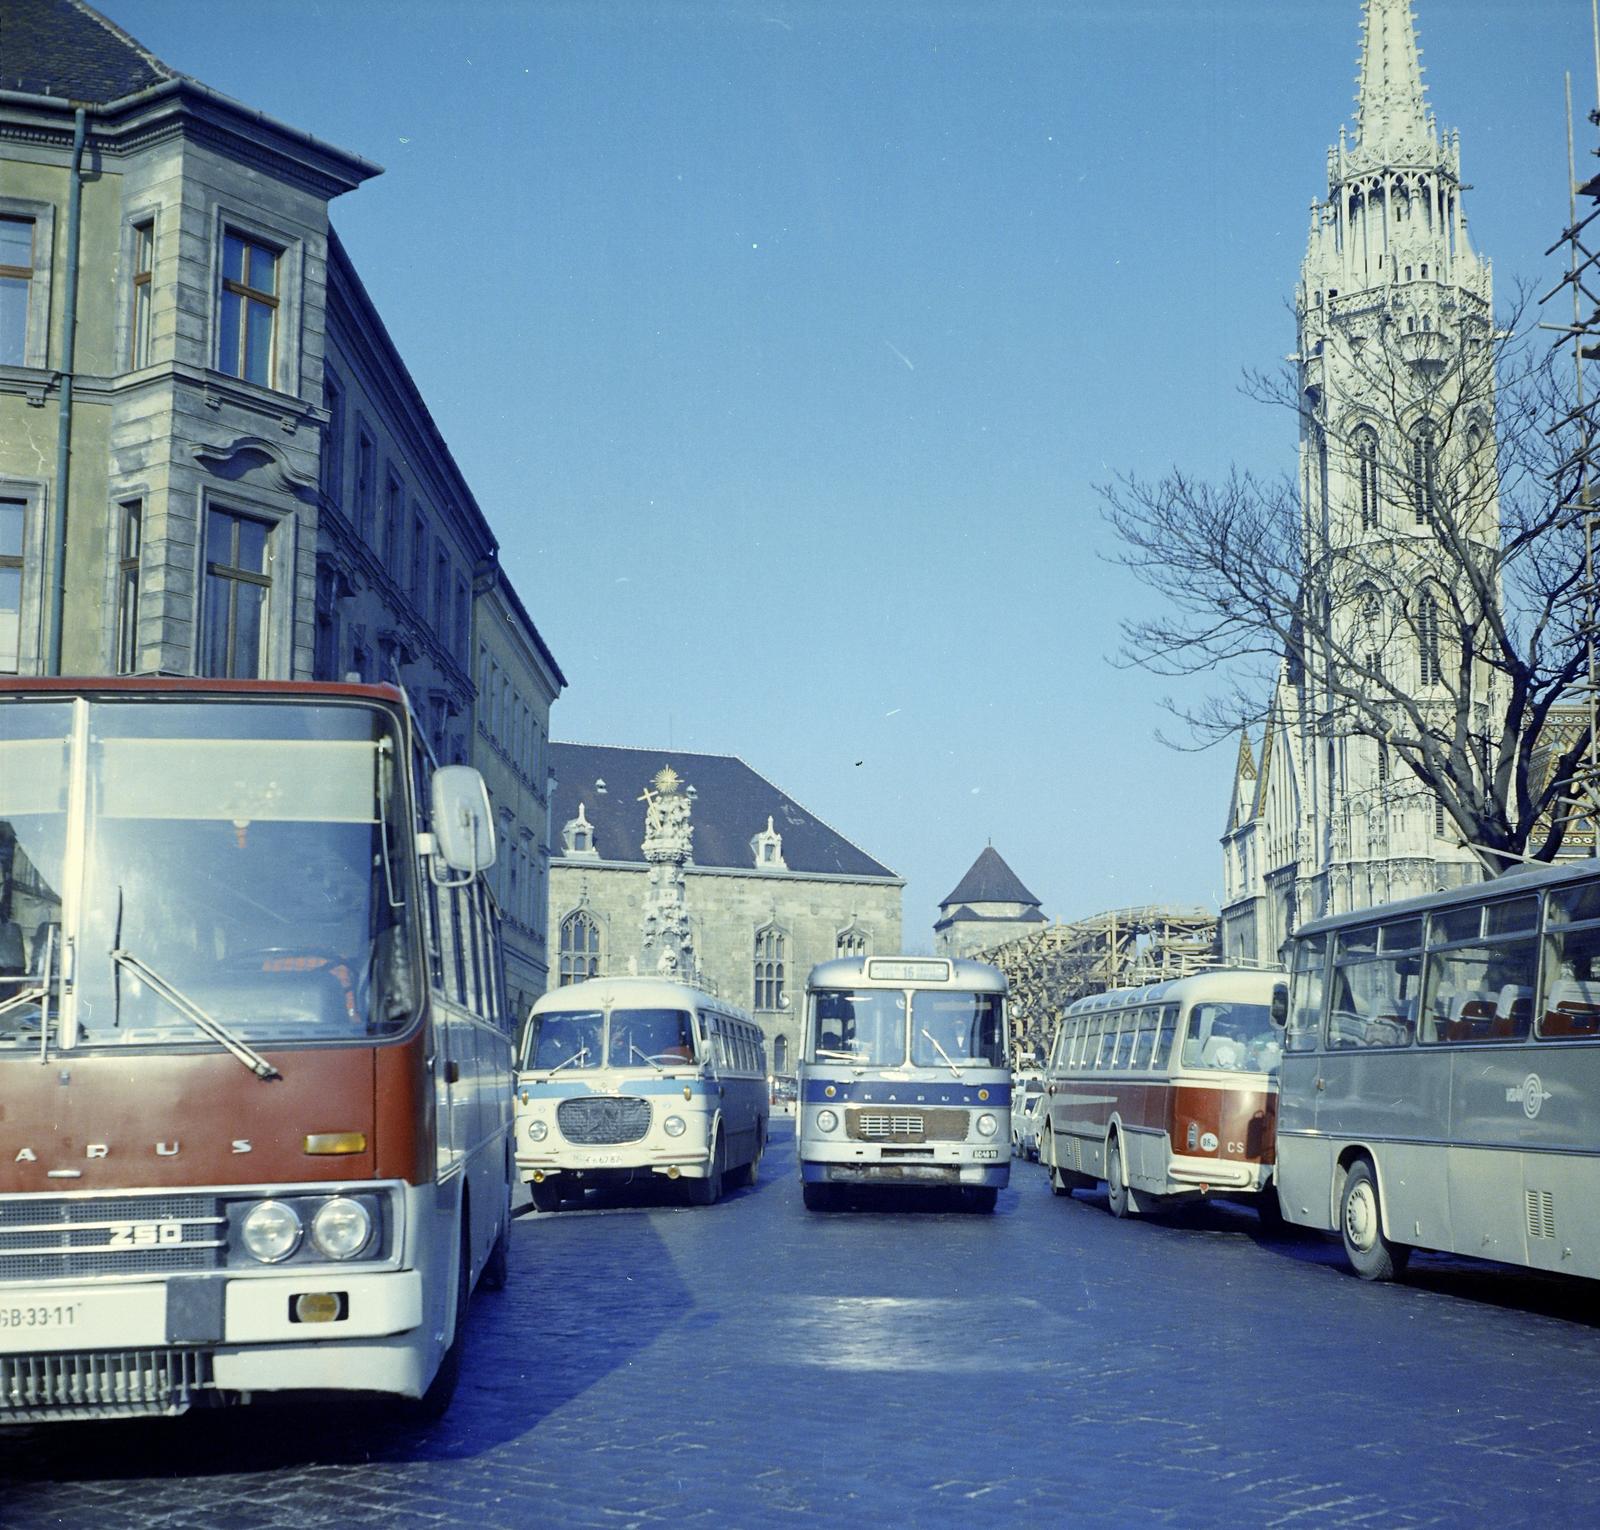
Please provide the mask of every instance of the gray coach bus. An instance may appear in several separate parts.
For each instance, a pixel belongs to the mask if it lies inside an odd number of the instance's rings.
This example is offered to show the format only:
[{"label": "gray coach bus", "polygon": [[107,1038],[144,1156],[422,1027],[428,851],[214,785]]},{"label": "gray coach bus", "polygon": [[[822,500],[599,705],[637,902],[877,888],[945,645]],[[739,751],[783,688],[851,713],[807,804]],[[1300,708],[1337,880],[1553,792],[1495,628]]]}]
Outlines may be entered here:
[{"label": "gray coach bus", "polygon": [[1600,1223],[1591,1212],[1600,1192],[1600,868],[1588,863],[1520,871],[1486,883],[1312,922],[1296,933],[1278,1106],[1277,1186],[1284,1217],[1303,1226],[1340,1231],[1349,1263],[1364,1279],[1393,1279],[1415,1246],[1590,1277],[1600,1276]]}]

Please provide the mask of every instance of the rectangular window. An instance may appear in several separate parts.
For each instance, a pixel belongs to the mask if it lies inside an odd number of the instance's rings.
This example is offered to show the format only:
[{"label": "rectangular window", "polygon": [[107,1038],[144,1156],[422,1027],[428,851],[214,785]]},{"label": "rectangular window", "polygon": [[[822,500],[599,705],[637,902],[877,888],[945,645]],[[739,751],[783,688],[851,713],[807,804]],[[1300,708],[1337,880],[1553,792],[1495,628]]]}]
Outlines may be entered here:
[{"label": "rectangular window", "polygon": [[400,551],[400,539],[403,522],[405,490],[402,480],[391,470],[388,474],[386,482],[382,548],[383,555],[392,568],[396,567]]},{"label": "rectangular window", "polygon": [[15,674],[19,672],[22,619],[22,585],[25,517],[28,503],[15,499],[0,499],[0,673]]},{"label": "rectangular window", "polygon": [[470,629],[470,588],[465,578],[458,576],[456,590],[455,624],[457,645],[462,653],[470,653],[471,634]]},{"label": "rectangular window", "polygon": [[343,484],[343,452],[345,433],[345,413],[344,390],[330,369],[324,375],[324,401],[329,415],[323,447],[321,484],[325,493],[334,504],[342,506]]},{"label": "rectangular window", "polygon": [[1421,982],[1421,921],[1413,919],[1366,927],[1340,934],[1334,965],[1328,1045],[1332,1049],[1406,1045],[1411,1042],[1417,1016]]},{"label": "rectangular window", "polygon": [[372,438],[363,430],[358,429],[357,458],[355,492],[355,522],[358,535],[362,540],[370,540],[373,534],[374,521],[375,471],[375,447]]},{"label": "rectangular window", "polygon": [[205,543],[205,576],[199,673],[207,676],[225,678],[260,678],[266,655],[268,600],[271,582],[268,568],[270,525],[252,517],[214,508],[208,510]]},{"label": "rectangular window", "polygon": [[230,230],[224,230],[219,317],[218,367],[226,374],[271,387],[275,353],[279,252],[255,239]]},{"label": "rectangular window", "polygon": [[441,552],[436,554],[434,592],[432,612],[437,629],[442,637],[448,637],[448,624],[450,577],[450,563],[447,553]]},{"label": "rectangular window", "polygon": [[426,589],[427,547],[425,522],[420,514],[415,514],[413,522],[413,538],[411,551],[410,592],[414,602],[419,608],[425,603]]},{"label": "rectangular window", "polygon": [[138,612],[142,534],[142,500],[129,500],[119,506],[119,542],[116,605],[116,673],[133,674],[138,668]]},{"label": "rectangular window", "polygon": [[26,365],[29,314],[34,253],[33,248],[35,224],[33,219],[0,215],[0,364]]},{"label": "rectangular window", "polygon": [[133,267],[129,367],[136,370],[148,365],[151,358],[151,313],[154,240],[154,220],[149,220],[135,225],[133,229]]},{"label": "rectangular window", "polygon": [[1285,1049],[1292,1052],[1317,1051],[1323,1004],[1326,943],[1327,936],[1319,935],[1295,941],[1291,987],[1291,1004],[1286,1026]]}]

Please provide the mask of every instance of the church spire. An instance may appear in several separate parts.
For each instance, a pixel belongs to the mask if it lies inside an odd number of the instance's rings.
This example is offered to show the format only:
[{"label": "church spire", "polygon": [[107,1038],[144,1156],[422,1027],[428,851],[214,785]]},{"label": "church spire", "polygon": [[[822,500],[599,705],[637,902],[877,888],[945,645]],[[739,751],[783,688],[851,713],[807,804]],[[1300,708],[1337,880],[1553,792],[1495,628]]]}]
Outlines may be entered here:
[{"label": "church spire", "polygon": [[1389,164],[1419,163],[1436,141],[1427,110],[1420,58],[1410,0],[1365,0],[1356,117],[1357,151],[1364,158]]}]

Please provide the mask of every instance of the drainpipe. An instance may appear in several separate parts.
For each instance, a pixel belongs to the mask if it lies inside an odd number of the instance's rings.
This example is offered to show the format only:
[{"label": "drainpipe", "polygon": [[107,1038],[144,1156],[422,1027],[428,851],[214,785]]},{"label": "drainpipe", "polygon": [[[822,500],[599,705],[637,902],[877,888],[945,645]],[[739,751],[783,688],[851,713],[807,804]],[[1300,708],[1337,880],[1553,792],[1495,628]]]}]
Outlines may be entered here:
[{"label": "drainpipe", "polygon": [[50,613],[47,674],[61,675],[64,619],[64,597],[71,449],[71,432],[77,291],[79,264],[79,229],[81,198],[81,170],[86,138],[86,114],[82,106],[75,110],[71,173],[66,232],[66,259],[58,427],[55,516],[50,575]]}]

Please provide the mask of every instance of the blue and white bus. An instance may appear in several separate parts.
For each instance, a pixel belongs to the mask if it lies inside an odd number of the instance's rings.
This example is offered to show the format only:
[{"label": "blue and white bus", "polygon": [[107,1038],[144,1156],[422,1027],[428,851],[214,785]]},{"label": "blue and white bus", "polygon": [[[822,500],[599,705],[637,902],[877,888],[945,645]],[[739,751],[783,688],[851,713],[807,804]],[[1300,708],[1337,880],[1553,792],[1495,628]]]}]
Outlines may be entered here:
[{"label": "blue and white bus", "polygon": [[833,1210],[844,1189],[865,1186],[958,1190],[972,1209],[991,1212],[1009,1177],[1011,1092],[1005,976],[992,966],[967,960],[897,956],[838,959],[814,966],[808,978],[797,1134],[804,1203],[811,1210]]},{"label": "blue and white bus", "polygon": [[763,1032],[749,1014],[689,984],[647,977],[596,978],[558,988],[540,997],[531,1010],[519,1058],[515,1136],[517,1163],[538,1211],[554,1211],[581,1198],[586,1187],[651,1179],[682,1180],[690,1203],[707,1206],[719,1199],[726,1179],[753,1186],[765,1146],[770,1111]]}]

